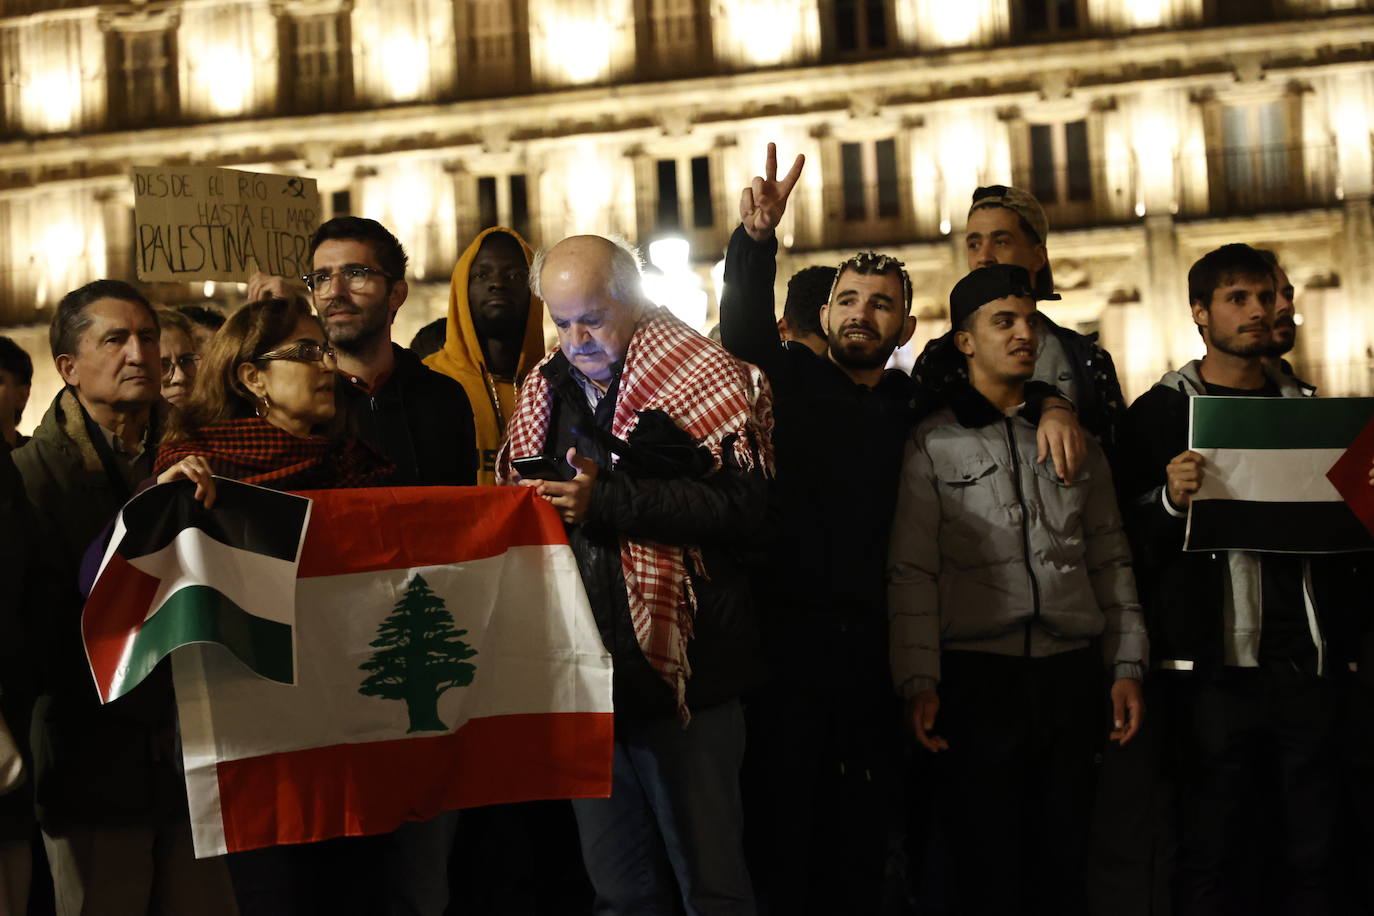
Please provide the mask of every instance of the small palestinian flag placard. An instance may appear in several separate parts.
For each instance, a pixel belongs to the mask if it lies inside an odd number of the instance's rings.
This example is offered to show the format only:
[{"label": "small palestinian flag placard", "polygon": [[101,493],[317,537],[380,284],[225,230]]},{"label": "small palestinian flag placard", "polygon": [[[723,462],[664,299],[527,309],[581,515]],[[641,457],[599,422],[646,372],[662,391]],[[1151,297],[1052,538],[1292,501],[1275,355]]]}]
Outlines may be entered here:
[{"label": "small palestinian flag placard", "polygon": [[294,683],[296,669],[294,627],[297,568],[310,514],[310,499],[216,477],[217,497],[211,510],[194,498],[194,484],[183,480],[155,486],[137,495],[121,510],[82,615],[83,642],[101,701],[107,704],[134,689],[172,650],[199,642],[224,646],[239,662],[261,678],[285,684]]},{"label": "small palestinian flag placard", "polygon": [[1192,551],[1233,550],[1285,553],[1331,553],[1374,550],[1374,537],[1328,475],[1332,470],[1358,461],[1356,442],[1374,417],[1374,398],[1279,398],[1198,396],[1190,399],[1190,449],[1204,456],[1202,485],[1190,503],[1184,549]]}]

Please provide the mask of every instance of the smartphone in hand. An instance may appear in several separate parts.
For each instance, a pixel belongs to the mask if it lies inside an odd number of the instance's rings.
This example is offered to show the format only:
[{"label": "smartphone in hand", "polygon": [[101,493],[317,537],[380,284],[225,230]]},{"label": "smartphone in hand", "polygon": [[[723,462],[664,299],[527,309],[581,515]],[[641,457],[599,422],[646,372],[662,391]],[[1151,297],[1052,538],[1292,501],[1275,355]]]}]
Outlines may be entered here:
[{"label": "smartphone in hand", "polygon": [[542,455],[513,458],[512,465],[515,471],[521,478],[551,481],[568,481],[571,477],[570,469],[565,461]]}]

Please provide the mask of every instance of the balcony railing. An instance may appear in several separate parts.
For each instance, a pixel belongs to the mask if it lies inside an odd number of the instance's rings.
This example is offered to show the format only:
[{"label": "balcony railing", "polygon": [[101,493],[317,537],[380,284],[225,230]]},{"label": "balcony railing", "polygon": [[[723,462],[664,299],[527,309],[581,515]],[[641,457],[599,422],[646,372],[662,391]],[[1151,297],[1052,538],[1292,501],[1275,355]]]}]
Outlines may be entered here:
[{"label": "balcony railing", "polygon": [[1311,208],[1329,205],[1337,200],[1338,155],[1335,144],[1277,144],[1212,148],[1201,154],[1185,154],[1177,158],[1175,170],[1181,216],[1218,217]]}]

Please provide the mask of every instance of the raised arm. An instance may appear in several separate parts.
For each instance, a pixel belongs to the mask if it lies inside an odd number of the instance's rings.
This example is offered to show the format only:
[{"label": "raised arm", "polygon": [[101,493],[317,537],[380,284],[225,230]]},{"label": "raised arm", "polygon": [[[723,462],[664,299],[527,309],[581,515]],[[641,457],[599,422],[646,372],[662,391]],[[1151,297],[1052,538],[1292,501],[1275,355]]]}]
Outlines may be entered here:
[{"label": "raised arm", "polygon": [[750,185],[742,191],[740,205],[741,224],[732,235],[727,251],[721,306],[721,337],[723,345],[738,358],[758,366],[773,379],[783,360],[774,312],[774,289],[777,245],[775,230],[785,211],[787,200],[801,173],[805,158],[799,155],[788,173],[780,181],[777,177],[776,146],[769,143],[764,176],[755,176]]}]

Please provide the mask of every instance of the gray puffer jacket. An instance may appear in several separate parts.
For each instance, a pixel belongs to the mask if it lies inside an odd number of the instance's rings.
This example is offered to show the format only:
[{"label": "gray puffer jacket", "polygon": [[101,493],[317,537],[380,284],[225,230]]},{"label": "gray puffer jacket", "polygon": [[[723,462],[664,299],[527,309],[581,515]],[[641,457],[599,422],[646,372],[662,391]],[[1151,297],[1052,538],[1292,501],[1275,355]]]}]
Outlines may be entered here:
[{"label": "gray puffer jacket", "polygon": [[1051,462],[1036,463],[1036,427],[1022,416],[1007,417],[966,384],[944,409],[930,416],[915,429],[907,445],[891,539],[888,565],[891,664],[896,687],[906,698],[935,687],[940,678],[940,651],[957,649],[1040,656],[1087,646],[1090,640],[1102,635],[1106,663],[1114,666],[1116,677],[1142,677],[1149,649],[1109,467],[1097,442],[1090,439],[1085,467],[1071,487],[1058,482]]}]

